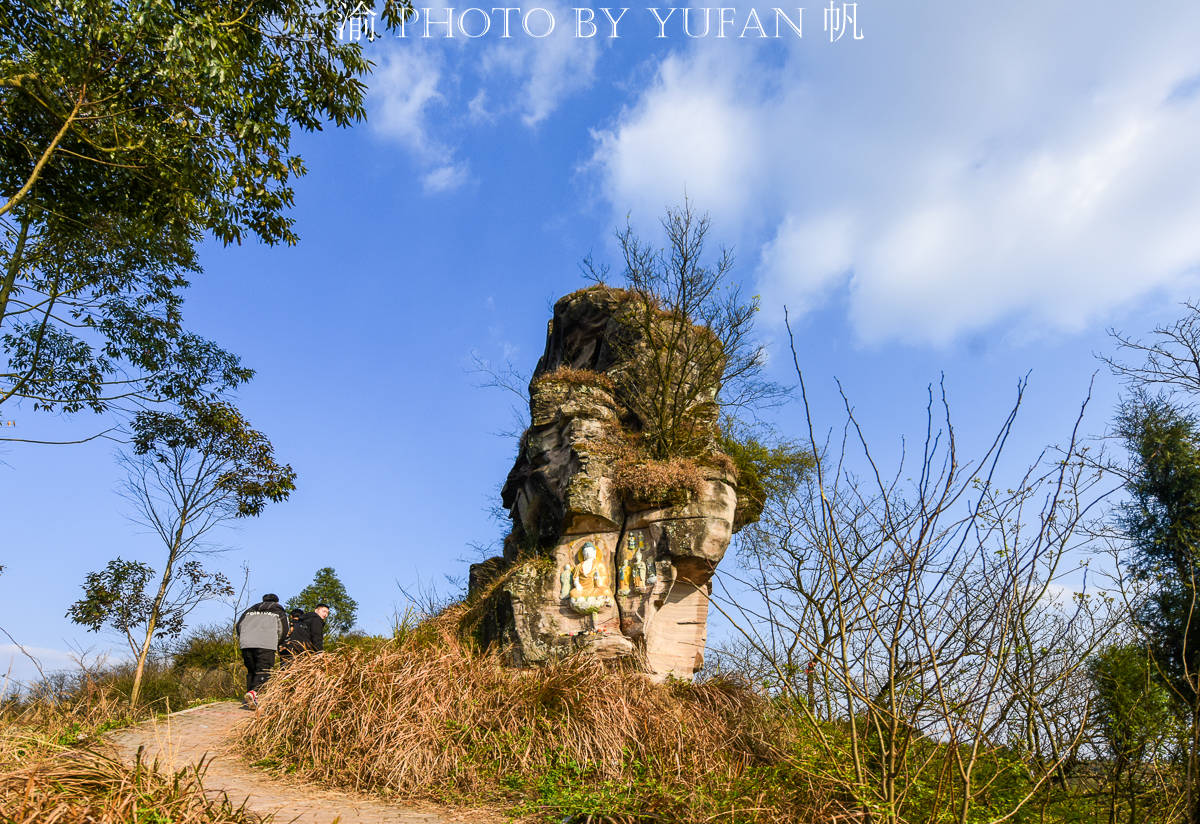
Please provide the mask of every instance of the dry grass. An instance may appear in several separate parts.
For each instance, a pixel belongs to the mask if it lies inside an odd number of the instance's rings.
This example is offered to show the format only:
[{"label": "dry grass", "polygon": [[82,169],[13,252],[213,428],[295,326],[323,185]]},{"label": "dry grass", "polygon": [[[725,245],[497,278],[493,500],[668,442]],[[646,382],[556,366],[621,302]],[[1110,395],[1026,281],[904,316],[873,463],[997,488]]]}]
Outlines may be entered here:
[{"label": "dry grass", "polygon": [[223,795],[205,795],[202,784],[203,767],[191,768],[170,774],[159,770],[158,765],[138,761],[132,768],[104,753],[92,749],[74,750],[50,747],[41,742],[7,736],[0,742],[6,767],[0,773],[0,820],[10,824],[112,824],[166,822],[177,824],[251,824],[262,819],[241,807],[236,807]]},{"label": "dry grass", "polygon": [[734,478],[735,480],[740,478],[740,471],[737,464],[733,458],[724,452],[718,451],[714,451],[703,456],[701,463],[715,467],[725,474]]},{"label": "dry grass", "polygon": [[192,769],[174,773],[159,771],[157,764],[124,765],[101,749],[101,736],[107,731],[132,724],[159,711],[177,709],[226,686],[226,671],[179,670],[156,664],[148,675],[149,692],[159,697],[135,709],[128,706],[128,666],[102,666],[49,675],[22,694],[0,701],[0,820],[6,824],[162,824],[248,824],[260,819],[219,796],[205,795],[201,782],[203,770]]},{"label": "dry grass", "polygon": [[680,505],[696,498],[704,492],[705,472],[694,459],[677,457],[663,460],[622,456],[613,463],[613,487],[624,500],[637,504],[654,505]]},{"label": "dry grass", "polygon": [[627,505],[635,507],[681,505],[695,499],[703,493],[706,481],[706,472],[701,461],[723,467],[718,453],[711,453],[702,458],[676,457],[657,459],[650,456],[637,435],[615,427],[591,445],[592,452],[611,464],[613,489]]},{"label": "dry grass", "polygon": [[596,387],[612,393],[616,390],[613,380],[606,374],[592,370],[561,366],[534,379],[535,386],[545,383],[558,383],[575,386],[587,386]]},{"label": "dry grass", "polygon": [[[375,649],[308,657],[269,682],[261,710],[243,732],[241,743],[252,758],[269,761],[320,782],[406,798],[475,803],[504,800],[558,816],[592,814],[666,821],[731,820],[721,809],[740,809],[738,821],[809,822],[828,796],[787,769],[795,743],[791,727],[769,702],[735,681],[716,680],[701,684],[654,684],[640,674],[609,667],[581,655],[528,673],[503,666],[498,652],[478,653],[452,630],[459,618],[457,608],[420,627],[418,632]],[[763,774],[788,772],[775,798],[763,801]]]}]

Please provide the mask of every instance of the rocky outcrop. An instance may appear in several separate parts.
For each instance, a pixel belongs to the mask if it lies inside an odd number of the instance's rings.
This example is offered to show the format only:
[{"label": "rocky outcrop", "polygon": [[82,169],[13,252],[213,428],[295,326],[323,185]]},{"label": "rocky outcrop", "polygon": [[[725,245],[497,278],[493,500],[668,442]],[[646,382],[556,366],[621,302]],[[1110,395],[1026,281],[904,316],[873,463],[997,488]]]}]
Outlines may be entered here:
[{"label": "rocky outcrop", "polygon": [[[709,447],[686,459],[655,461],[636,451],[641,423],[622,399],[627,391],[651,391],[651,387],[630,387],[630,359],[649,356],[628,316],[630,303],[622,291],[599,287],[565,296],[555,305],[544,352],[530,384],[531,425],[521,439],[520,451],[501,493],[514,525],[502,556],[471,567],[471,590],[486,601],[478,631],[484,643],[502,643],[516,665],[539,664],[571,650],[584,649],[604,658],[632,658],[657,676],[691,677],[703,663],[711,576],[728,547],[738,513],[737,477],[731,462],[717,450],[715,415],[702,420]],[[699,398],[715,398],[717,386],[695,393]],[[706,330],[689,327],[686,334],[707,334]]]}]

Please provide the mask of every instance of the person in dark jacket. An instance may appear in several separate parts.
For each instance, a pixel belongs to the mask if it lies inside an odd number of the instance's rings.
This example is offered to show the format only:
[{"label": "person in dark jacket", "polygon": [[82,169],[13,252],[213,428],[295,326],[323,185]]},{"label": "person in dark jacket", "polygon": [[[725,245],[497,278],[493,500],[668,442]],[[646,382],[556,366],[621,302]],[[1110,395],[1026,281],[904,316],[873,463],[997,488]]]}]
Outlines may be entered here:
[{"label": "person in dark jacket", "polygon": [[254,709],[258,706],[257,691],[267,679],[274,662],[276,650],[286,636],[289,626],[288,614],[280,604],[277,595],[269,593],[263,596],[262,601],[246,610],[236,623],[239,645],[247,671],[247,691],[244,696],[244,703],[247,708]]},{"label": "person in dark jacket", "polygon": [[308,628],[310,639],[311,649],[317,651],[323,651],[323,641],[326,623],[331,609],[328,605],[321,603],[316,606],[312,612],[307,614],[303,619]]},{"label": "person in dark jacket", "polygon": [[309,625],[305,620],[306,615],[303,610],[296,608],[289,613],[290,623],[289,632],[280,646],[280,656],[281,666],[286,666],[297,654],[312,650],[311,631]]}]

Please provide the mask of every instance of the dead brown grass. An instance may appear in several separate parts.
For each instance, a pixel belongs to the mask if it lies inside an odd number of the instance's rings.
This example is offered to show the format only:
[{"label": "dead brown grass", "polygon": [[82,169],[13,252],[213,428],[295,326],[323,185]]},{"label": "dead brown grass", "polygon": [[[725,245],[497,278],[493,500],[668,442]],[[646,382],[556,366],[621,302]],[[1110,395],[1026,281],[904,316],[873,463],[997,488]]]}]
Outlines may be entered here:
[{"label": "dead brown grass", "polygon": [[[737,793],[761,793],[751,778],[755,770],[777,770],[788,764],[794,737],[790,727],[767,700],[735,681],[715,680],[700,684],[657,684],[636,673],[608,667],[590,657],[576,656],[530,672],[504,667],[498,652],[479,653],[455,634],[456,609],[423,626],[423,633],[375,649],[309,657],[272,679],[264,695],[262,709],[242,733],[241,744],[252,759],[267,760],[319,782],[402,797],[473,803],[544,795],[546,781],[589,788],[640,786],[638,803],[663,815],[644,820],[698,821],[712,813],[712,785]],[[817,787],[793,781],[784,796],[743,821],[810,821],[813,809],[825,803]]]},{"label": "dead brown grass", "polygon": [[609,392],[615,392],[616,387],[611,377],[603,373],[592,370],[561,366],[535,378],[534,385],[546,383],[559,383],[576,386],[594,386]]},{"label": "dead brown grass", "polygon": [[234,807],[222,796],[206,795],[202,785],[203,768],[170,773],[140,759],[132,766],[120,762],[104,749],[103,733],[180,706],[203,689],[220,688],[224,682],[212,673],[189,672],[156,666],[147,676],[154,692],[159,681],[170,689],[138,708],[128,706],[127,667],[98,667],[48,675],[24,692],[0,701],[0,822],[7,824],[142,824],[247,824],[261,820],[246,810]]},{"label": "dead brown grass", "polygon": [[623,499],[638,504],[661,505],[680,505],[699,496],[704,491],[705,477],[704,471],[694,459],[677,457],[661,460],[622,456],[613,463],[613,487]]},{"label": "dead brown grass", "polygon": [[95,749],[74,750],[48,747],[43,742],[7,737],[1,742],[7,767],[0,772],[0,820],[10,824],[114,824],[162,822],[177,824],[253,824],[263,819],[240,807],[236,807],[223,795],[206,795],[202,787],[203,766],[170,773],[160,770],[157,764],[146,764],[140,759],[131,767]]},{"label": "dead brown grass", "polygon": [[611,464],[613,489],[629,506],[670,506],[684,504],[702,494],[706,480],[706,472],[700,461],[714,462],[716,453],[703,459],[695,459],[688,457],[672,457],[665,459],[656,459],[648,455],[637,435],[615,428],[592,444],[593,451]]}]

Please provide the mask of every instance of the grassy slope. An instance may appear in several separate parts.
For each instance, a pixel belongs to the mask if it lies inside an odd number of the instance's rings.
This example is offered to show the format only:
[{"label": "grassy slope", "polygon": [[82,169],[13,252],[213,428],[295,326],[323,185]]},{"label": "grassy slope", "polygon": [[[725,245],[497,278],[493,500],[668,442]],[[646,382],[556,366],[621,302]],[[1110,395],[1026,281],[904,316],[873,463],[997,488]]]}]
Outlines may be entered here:
[{"label": "grassy slope", "polygon": [[720,679],[702,684],[654,684],[638,673],[609,668],[582,656],[528,673],[502,666],[498,655],[477,652],[451,630],[453,616],[444,616],[398,638],[299,661],[269,683],[260,712],[241,740],[250,757],[320,782],[407,799],[425,798],[459,804],[504,802],[511,810],[561,822],[566,817],[620,820],[786,822],[825,820],[841,806],[830,789],[801,766],[806,754],[793,725],[766,700],[739,683]]}]

